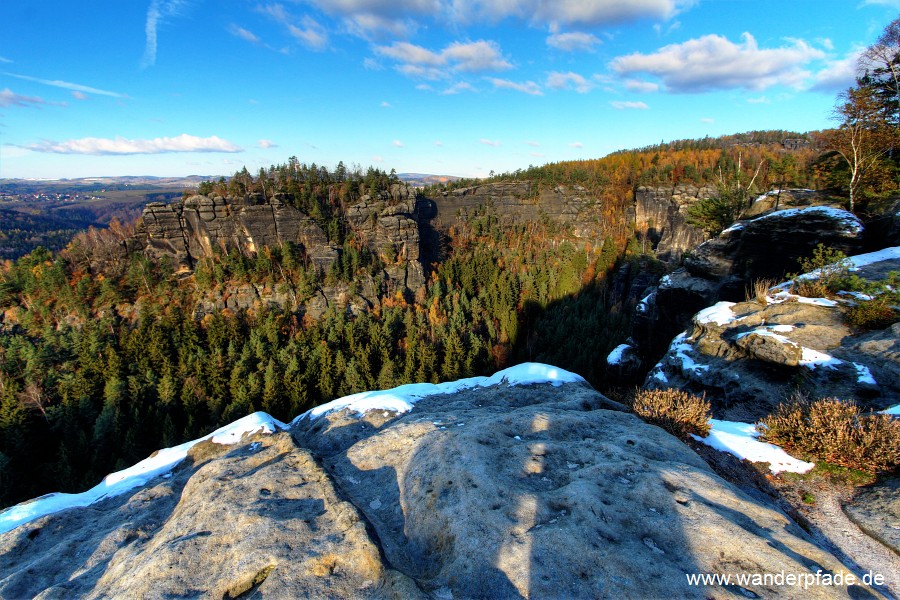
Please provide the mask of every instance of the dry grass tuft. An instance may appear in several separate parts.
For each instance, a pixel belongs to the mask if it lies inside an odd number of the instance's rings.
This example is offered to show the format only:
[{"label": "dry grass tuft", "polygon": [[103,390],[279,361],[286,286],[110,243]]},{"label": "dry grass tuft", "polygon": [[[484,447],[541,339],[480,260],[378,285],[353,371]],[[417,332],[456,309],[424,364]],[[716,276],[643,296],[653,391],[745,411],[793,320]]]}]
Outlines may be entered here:
[{"label": "dry grass tuft", "polygon": [[656,425],[685,440],[691,433],[705,438],[710,430],[710,403],[702,397],[692,395],[680,390],[672,389],[664,390],[640,390],[635,396],[632,402],[632,408],[635,413],[649,423]]},{"label": "dry grass tuft", "polygon": [[786,403],[779,406],[775,413],[762,420],[757,426],[761,440],[776,444],[788,450],[808,455],[835,465],[863,471],[873,474],[891,472],[900,467],[900,421],[895,421],[890,415],[862,413],[855,403],[842,401],[835,398],[825,398],[812,402],[800,395],[795,395]]}]

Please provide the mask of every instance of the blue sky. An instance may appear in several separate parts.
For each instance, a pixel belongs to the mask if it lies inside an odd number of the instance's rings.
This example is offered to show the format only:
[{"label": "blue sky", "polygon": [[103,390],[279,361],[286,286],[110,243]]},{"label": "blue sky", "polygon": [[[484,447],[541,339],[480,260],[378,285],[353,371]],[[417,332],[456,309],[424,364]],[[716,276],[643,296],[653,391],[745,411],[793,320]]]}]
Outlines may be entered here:
[{"label": "blue sky", "polygon": [[411,172],[474,176],[563,160],[600,157],[612,151],[670,140],[775,128],[804,131],[829,127],[836,94],[851,85],[855,58],[900,11],[900,0],[218,0],[95,0],[88,3],[42,1],[4,2],[0,6],[0,177],[59,178],[117,175],[228,175],[246,165],[252,171],[296,156],[303,162],[334,166],[339,162]]}]

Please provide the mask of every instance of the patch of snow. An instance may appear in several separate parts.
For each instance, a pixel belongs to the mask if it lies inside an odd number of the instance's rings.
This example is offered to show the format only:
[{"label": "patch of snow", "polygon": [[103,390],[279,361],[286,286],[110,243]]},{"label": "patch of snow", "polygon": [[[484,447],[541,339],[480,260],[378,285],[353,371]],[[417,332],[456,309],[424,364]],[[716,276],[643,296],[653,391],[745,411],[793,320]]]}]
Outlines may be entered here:
[{"label": "patch of snow", "polygon": [[844,362],[829,355],[810,348],[803,347],[800,365],[804,366],[813,370],[820,366],[834,370]]},{"label": "patch of snow", "polygon": [[792,300],[802,304],[807,304],[829,308],[838,307],[838,302],[825,298],[810,298],[793,294],[787,291],[792,282],[786,282],[772,288],[781,290],[771,296],[767,297],[767,304],[777,304]]},{"label": "patch of snow", "polygon": [[736,222],[726,229],[721,232],[722,234],[727,233],[738,231],[744,229],[744,224]]},{"label": "patch of snow", "polygon": [[[770,337],[783,344],[793,343],[792,341],[785,337],[776,333],[768,328],[758,328],[751,331],[742,333],[737,335],[735,339],[739,339],[754,334],[767,337]],[[788,326],[783,327],[789,327],[788,331],[794,328]]]},{"label": "patch of snow", "polygon": [[838,295],[844,296],[848,296],[860,301],[867,301],[875,299],[871,295],[856,291],[839,291]]},{"label": "patch of snow", "polygon": [[783,333],[787,333],[793,331],[795,327],[792,325],[773,325],[771,326],[767,326],[768,329],[775,332]]},{"label": "patch of snow", "polygon": [[883,249],[875,252],[849,257],[848,259],[851,264],[851,270],[857,270],[862,267],[879,262],[894,259],[900,259],[900,246]]},{"label": "patch of snow", "polygon": [[681,361],[682,372],[689,371],[696,373],[708,370],[710,365],[699,364],[691,357],[686,353],[693,348],[692,342],[687,337],[687,332],[683,332],[674,338],[669,348],[669,353],[674,353],[675,357]]},{"label": "patch of snow", "polygon": [[606,360],[608,365],[620,364],[622,360],[624,352],[632,346],[624,343],[619,345],[610,352]]},{"label": "patch of snow", "polygon": [[61,493],[53,493],[13,506],[0,513],[0,533],[4,533],[37,518],[70,508],[87,506],[109,497],[116,496],[143,485],[155,477],[168,473],[187,456],[188,451],[196,444],[208,440],[218,444],[229,445],[236,443],[245,435],[261,431],[267,433],[274,433],[289,426],[262,412],[256,412],[221,428],[204,437],[169,448],[159,450],[149,457],[126,469],[107,475],[101,483],[87,491],[75,494]]},{"label": "patch of snow", "polygon": [[759,435],[753,424],[725,421],[710,418],[712,428],[708,436],[704,438],[691,434],[694,439],[721,451],[729,453],[741,459],[745,459],[755,462],[769,462],[771,473],[778,473],[784,471],[799,473],[805,473],[813,468],[814,464],[797,459],[789,455],[781,448],[772,444],[761,442],[757,439]]},{"label": "patch of snow", "polygon": [[660,280],[658,286],[661,289],[667,288],[671,286],[672,284],[670,275],[664,275]]},{"label": "patch of snow", "polygon": [[720,326],[724,325],[737,319],[736,315],[731,311],[731,307],[736,304],[733,302],[721,301],[712,306],[705,309],[697,313],[694,318],[695,322],[699,324],[714,323]]},{"label": "patch of snow", "polygon": [[868,367],[865,365],[853,362],[852,364],[857,372],[857,382],[862,384],[866,384],[876,386],[877,383]]},{"label": "patch of snow", "polygon": [[767,219],[777,219],[789,217],[812,215],[813,214],[827,216],[839,222],[843,228],[842,233],[847,236],[859,235],[863,230],[863,225],[855,215],[845,210],[824,206],[815,206],[811,207],[788,209],[772,213],[759,218],[754,221],[761,221]]},{"label": "patch of snow", "polygon": [[668,379],[664,372],[660,369],[654,372],[653,377],[663,383],[668,383]]},{"label": "patch of snow", "polygon": [[483,376],[436,384],[426,383],[407,384],[388,390],[363,392],[340,398],[314,408],[295,418],[291,425],[303,419],[315,419],[323,415],[340,410],[347,409],[355,412],[360,416],[371,410],[384,410],[396,413],[404,413],[410,411],[418,400],[425,397],[440,394],[454,394],[464,390],[480,387],[489,387],[506,382],[510,387],[514,386],[547,383],[557,386],[567,383],[582,383],[586,381],[580,376],[556,367],[538,363],[524,363],[500,371],[491,376]]},{"label": "patch of snow", "polygon": [[651,302],[653,301],[655,296],[655,292],[653,292],[644,298],[636,305],[635,310],[640,313],[645,313],[649,310]]}]

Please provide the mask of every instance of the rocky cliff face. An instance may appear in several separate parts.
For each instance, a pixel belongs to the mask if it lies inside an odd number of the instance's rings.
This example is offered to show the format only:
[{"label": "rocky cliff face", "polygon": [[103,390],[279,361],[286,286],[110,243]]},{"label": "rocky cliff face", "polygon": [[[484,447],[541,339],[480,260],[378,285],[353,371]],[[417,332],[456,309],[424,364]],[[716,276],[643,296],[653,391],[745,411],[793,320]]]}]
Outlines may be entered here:
[{"label": "rocky cliff face", "polygon": [[708,186],[698,187],[690,185],[677,185],[664,187],[641,186],[636,188],[632,219],[635,230],[641,232],[649,238],[659,258],[666,261],[678,261],[682,254],[703,242],[707,237],[704,231],[687,224],[687,211],[696,201],[716,196],[716,189]]},{"label": "rocky cliff face", "polygon": [[788,597],[852,597],[844,586],[795,587],[748,583],[743,586],[687,585],[686,573],[847,573],[847,567],[812,543],[803,530],[765,500],[752,497],[714,474],[692,450],[662,430],[646,424],[582,383],[511,386],[501,381],[492,386],[424,397],[407,414],[375,407],[361,415],[352,407],[297,421],[287,432],[246,437],[229,447],[203,441],[178,467],[124,494],[34,520],[0,536],[0,595],[7,597],[153,597],[406,598]]},{"label": "rocky cliff face", "polygon": [[[197,195],[171,204],[151,203],[146,206],[130,246],[156,258],[168,257],[181,270],[191,269],[199,260],[216,252],[236,250],[251,256],[265,246],[278,246],[288,241],[297,244],[320,271],[326,272],[339,257],[339,249],[327,239],[324,231],[307,215],[285,203],[281,194],[265,202],[259,195],[242,198]],[[347,211],[347,221],[359,238],[375,253],[380,255],[385,264],[386,292],[391,293],[398,290],[413,293],[426,283],[420,255],[420,242],[415,192],[406,185],[396,184],[376,197],[365,195]],[[292,306],[291,294],[252,286],[244,286],[201,302],[200,312],[223,308],[246,309],[259,302],[282,306]],[[350,293],[347,285],[320,289],[304,309],[315,317],[333,303],[348,304],[354,311],[365,310],[379,300],[374,281],[363,281],[359,293]]]},{"label": "rocky cliff face", "polygon": [[538,190],[536,185],[529,181],[515,182],[492,183],[471,187],[457,189],[425,199],[432,226],[441,228],[468,222],[477,215],[488,209],[505,225],[519,225],[531,223],[550,222],[571,227],[574,234],[580,237],[597,236],[597,228],[592,225],[591,210],[596,201],[582,186],[557,186],[551,189]]}]

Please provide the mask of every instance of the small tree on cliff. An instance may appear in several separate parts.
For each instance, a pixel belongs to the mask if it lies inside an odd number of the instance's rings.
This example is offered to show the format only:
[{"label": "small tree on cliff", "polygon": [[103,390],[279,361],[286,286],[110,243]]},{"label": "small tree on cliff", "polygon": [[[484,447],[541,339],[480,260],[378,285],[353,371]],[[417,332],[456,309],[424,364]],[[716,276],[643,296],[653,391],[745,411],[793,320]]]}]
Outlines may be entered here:
[{"label": "small tree on cliff", "polygon": [[835,111],[835,117],[842,122],[838,128],[827,133],[824,140],[827,148],[839,156],[847,165],[849,172],[848,184],[850,209],[854,213],[859,193],[866,178],[889,151],[895,130],[882,117],[882,107],[873,88],[868,86],[861,86],[850,89],[839,97],[839,104]]}]

